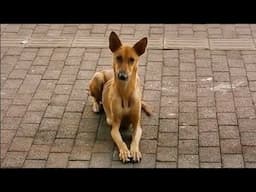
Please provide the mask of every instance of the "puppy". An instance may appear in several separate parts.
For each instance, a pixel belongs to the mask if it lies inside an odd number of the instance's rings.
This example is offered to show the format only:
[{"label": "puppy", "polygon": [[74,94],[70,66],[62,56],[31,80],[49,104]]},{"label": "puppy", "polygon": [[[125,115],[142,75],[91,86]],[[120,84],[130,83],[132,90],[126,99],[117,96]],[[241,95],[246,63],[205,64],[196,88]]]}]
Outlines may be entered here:
[{"label": "puppy", "polygon": [[[145,111],[147,115],[151,115],[152,113],[148,106],[143,102],[141,100],[140,82],[138,74],[139,57],[144,53],[147,45],[147,37],[143,38],[132,46],[122,44],[119,38],[115,32],[111,32],[109,39],[109,47],[113,55],[113,61],[112,66],[113,70],[104,70],[100,72],[96,72],[89,84],[89,92],[93,99],[93,105],[92,110],[95,112],[99,112],[102,103],[106,116],[107,124],[111,126],[111,135],[119,150],[119,157],[121,161],[126,162],[132,161],[135,162],[139,162],[142,157],[139,147],[142,131],[140,123],[141,115],[141,108]],[[133,131],[131,144],[129,149],[123,140],[119,131],[121,124],[131,125]]]}]

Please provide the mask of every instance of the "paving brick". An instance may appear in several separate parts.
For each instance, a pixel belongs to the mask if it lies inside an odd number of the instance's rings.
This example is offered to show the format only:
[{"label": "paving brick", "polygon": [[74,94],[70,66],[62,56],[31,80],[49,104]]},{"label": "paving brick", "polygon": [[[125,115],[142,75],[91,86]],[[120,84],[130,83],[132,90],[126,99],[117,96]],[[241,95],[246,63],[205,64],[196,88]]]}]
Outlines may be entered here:
[{"label": "paving brick", "polygon": [[177,133],[159,133],[158,138],[158,145],[161,146],[170,146],[168,147],[173,146],[171,147],[177,146],[177,140],[178,142]]},{"label": "paving brick", "polygon": [[199,119],[216,119],[216,108],[214,107],[199,107],[198,109]]},{"label": "paving brick", "polygon": [[26,111],[26,108],[28,107],[24,106],[17,105],[13,105],[11,106],[10,106],[6,114],[6,116],[11,117],[23,117]]},{"label": "paving brick", "polygon": [[19,59],[21,60],[25,60],[28,61],[26,60],[30,61],[34,60],[34,59],[36,56],[36,52],[27,52],[23,51],[22,54],[21,54]]},{"label": "paving brick", "polygon": [[45,168],[46,161],[44,160],[25,160],[23,167],[24,168]]},{"label": "paving brick", "polygon": [[69,101],[66,108],[66,111],[75,112],[82,112],[84,108],[85,102],[83,101]]},{"label": "paving brick", "polygon": [[160,110],[160,118],[177,118],[178,114],[178,107],[172,107],[174,108],[168,107],[161,107]]},{"label": "paving brick", "polygon": [[203,132],[199,134],[199,145],[202,146],[219,146],[219,137],[218,132]]},{"label": "paving brick", "polygon": [[20,85],[19,93],[33,93],[35,92],[37,87],[39,84],[41,79],[41,75],[27,75],[23,82],[21,86]]},{"label": "paving brick", "polygon": [[74,139],[76,135],[78,128],[78,126],[76,125],[65,125],[61,124],[59,128],[57,133],[56,138],[72,138]]},{"label": "paving brick", "polygon": [[166,162],[169,161],[167,162],[172,161],[177,161],[177,148],[173,147],[158,147],[157,150],[157,161],[164,161]]},{"label": "paving brick", "polygon": [[61,73],[61,71],[59,70],[55,70],[50,69],[46,70],[42,78],[42,79],[49,80],[58,80]]},{"label": "paving brick", "polygon": [[191,71],[191,72],[195,71],[196,66],[195,65],[194,63],[186,62],[180,62],[180,71]]},{"label": "paving brick", "polygon": [[236,107],[239,107],[252,106],[252,99],[248,97],[249,98],[243,97],[235,97],[235,103]]},{"label": "paving brick", "polygon": [[208,162],[210,163],[206,162],[208,163],[200,163],[200,168],[221,168],[221,163],[214,163],[210,162],[212,163]]},{"label": "paving brick", "polygon": [[214,81],[221,82],[226,82],[230,81],[229,74],[228,72],[214,72]]},{"label": "paving brick", "polygon": [[234,113],[217,113],[218,120],[218,124],[221,125],[237,125],[237,121],[236,114]]},{"label": "paving brick", "polygon": [[238,107],[237,110],[237,117],[240,118],[245,118],[254,119],[256,118],[255,111],[253,107]]},{"label": "paving brick", "polygon": [[64,107],[62,106],[48,106],[46,111],[44,117],[53,118],[61,118],[64,112]]},{"label": "paving brick", "polygon": [[160,91],[153,91],[149,90],[151,91],[147,90],[144,90],[143,95],[143,100],[146,101],[159,101],[160,99]]},{"label": "paving brick", "polygon": [[203,132],[216,131],[218,130],[217,120],[215,119],[199,119],[199,132]]},{"label": "paving brick", "polygon": [[159,169],[164,168],[177,168],[176,162],[156,162],[156,168],[161,168]]},{"label": "paving brick", "polygon": [[23,69],[16,69],[14,70],[10,73],[10,74],[8,78],[11,79],[24,79],[27,73],[27,71]]},{"label": "paving brick", "polygon": [[198,154],[198,140],[179,140],[179,150],[178,148],[179,154]]},{"label": "paving brick", "polygon": [[5,117],[2,122],[1,129],[11,129],[15,130],[18,129],[19,125],[21,121],[21,118],[12,117],[8,118],[10,117]]},{"label": "paving brick", "polygon": [[179,113],[179,125],[185,125],[183,126],[190,125],[197,125],[197,113]]},{"label": "paving brick", "polygon": [[96,141],[93,147],[92,152],[100,153],[107,152],[112,152],[114,147],[114,145],[112,141]]},{"label": "paving brick", "polygon": [[29,104],[31,101],[33,95],[31,94],[16,94],[15,98],[14,99],[12,104],[17,105],[29,105]]},{"label": "paving brick", "polygon": [[221,140],[222,139],[234,139],[239,138],[239,130],[237,126],[219,126],[219,131]]},{"label": "paving brick", "polygon": [[155,154],[157,150],[157,141],[155,140],[143,140],[145,139],[141,140],[140,145],[140,151],[143,153],[151,153]]},{"label": "paving brick", "polygon": [[72,87],[71,85],[57,85],[54,92],[56,94],[60,94],[67,95],[71,93]]},{"label": "paving brick", "polygon": [[68,160],[69,154],[67,153],[50,153],[50,154],[46,163],[46,168],[66,168],[68,164]]},{"label": "paving brick", "polygon": [[50,91],[37,91],[34,96],[34,100],[35,99],[41,100],[39,99],[46,100],[50,100],[51,97],[53,93]]},{"label": "paving brick", "polygon": [[134,168],[155,168],[156,156],[155,154],[143,154],[142,157],[142,159],[140,163],[134,164]]},{"label": "paving brick", "polygon": [[159,81],[146,81],[144,85],[144,89],[149,90],[160,90],[161,84],[161,82]]},{"label": "paving brick", "polygon": [[92,168],[106,168],[111,166],[111,157],[112,157],[111,153],[93,153],[91,159],[89,167]]},{"label": "paving brick", "polygon": [[45,111],[46,108],[49,103],[47,100],[32,100],[28,108],[28,111]]},{"label": "paving brick", "polygon": [[198,87],[200,88],[197,88],[197,94],[199,97],[204,96],[209,97],[213,97],[214,96],[214,92],[212,91],[208,88],[200,87],[202,88]]},{"label": "paving brick", "polygon": [[247,161],[254,161],[252,162],[256,161],[256,147],[254,146],[244,146],[242,150],[243,150],[244,160]]},{"label": "paving brick", "polygon": [[3,88],[4,89],[15,89],[19,88],[22,82],[22,80],[14,79],[10,79],[6,80],[4,85]]},{"label": "paving brick", "polygon": [[21,168],[25,160],[26,154],[26,152],[7,152],[6,156],[1,165],[2,168]]},{"label": "paving brick", "polygon": [[215,104],[214,97],[198,97],[198,106],[201,107],[210,107],[215,106]]},{"label": "paving brick", "polygon": [[32,144],[33,140],[33,138],[23,137],[15,137],[13,140],[13,141],[9,149],[9,151],[29,151],[30,148]]},{"label": "paving brick", "polygon": [[249,85],[250,91],[256,91],[256,81],[249,81]]},{"label": "paving brick", "polygon": [[[160,119],[160,123],[159,130],[161,132],[178,132],[178,121],[175,119]],[[144,129],[145,131],[145,128]]]},{"label": "paving brick", "polygon": [[68,168],[88,168],[89,166],[89,161],[69,161],[68,164]]},{"label": "paving brick", "polygon": [[179,111],[182,112],[195,112],[193,113],[197,112],[196,102],[180,102],[179,105]]},{"label": "paving brick", "polygon": [[62,119],[62,125],[79,125],[80,120],[81,116],[81,113],[71,112],[65,112]]},{"label": "paving brick", "polygon": [[234,89],[233,90],[234,97],[250,97],[250,92],[248,87],[236,87],[238,88]]},{"label": "paving brick", "polygon": [[241,143],[242,145],[255,146],[256,144],[256,132],[243,132],[239,135],[241,135]]},{"label": "paving brick", "polygon": [[36,134],[33,144],[40,144],[44,145],[42,144],[48,145],[46,144],[51,144],[55,141],[54,140],[56,133],[56,131],[38,131]]},{"label": "paving brick", "polygon": [[179,126],[179,139],[197,139],[198,137],[198,127],[196,126]]},{"label": "paving brick", "polygon": [[37,56],[51,56],[52,52],[53,52],[53,48],[40,48],[37,54],[39,55]]},{"label": "paving brick", "polygon": [[47,67],[48,66],[34,65],[32,66],[31,67],[28,72],[29,75],[43,75]]},{"label": "paving brick", "polygon": [[28,154],[27,159],[32,159],[37,160],[41,159],[42,160],[47,160],[48,158],[48,156],[50,152],[50,145],[37,145],[33,144],[31,147],[31,148]]},{"label": "paving brick", "polygon": [[25,117],[24,115],[23,123],[40,123],[43,115],[43,112],[26,112]]},{"label": "paving brick", "polygon": [[255,123],[256,125],[256,120],[254,119],[240,119],[238,120],[239,124],[239,128],[241,132],[248,131],[250,131],[255,132],[256,130]]},{"label": "paving brick", "polygon": [[198,155],[189,155],[185,154],[187,155],[182,154],[184,155],[179,155],[178,162],[178,168],[199,168],[199,160]]},{"label": "paving brick", "polygon": [[87,89],[89,84],[89,80],[76,80],[74,85],[73,89],[82,89],[86,90]]},{"label": "paving brick", "polygon": [[241,153],[241,147],[240,140],[238,139],[224,139],[226,140],[221,140],[221,153]]},{"label": "paving brick", "polygon": [[72,151],[70,155],[69,160],[87,160],[87,161],[91,159],[91,157],[92,151],[91,153],[92,148],[85,145],[75,145],[72,149]]},{"label": "paving brick", "polygon": [[245,162],[245,168],[256,168],[256,163],[254,162]]},{"label": "paving brick", "polygon": [[[173,107],[173,108],[178,106],[178,98],[176,97],[171,97],[163,96],[162,95],[161,100],[160,106],[168,106]],[[144,92],[145,94],[145,91]]]},{"label": "paving brick", "polygon": [[222,154],[223,168],[244,168],[243,156],[240,154],[224,154],[223,156]]},{"label": "paving brick", "polygon": [[99,123],[98,119],[92,118],[85,118],[87,119],[82,119],[80,122],[79,129],[79,133],[82,132],[96,132],[98,128],[99,124]]},{"label": "paving brick", "polygon": [[63,152],[70,153],[72,151],[73,143],[74,142],[73,139],[55,139],[55,140],[51,149],[51,152]]},{"label": "paving brick", "polygon": [[3,129],[2,131],[1,129],[1,135],[0,133],[1,138],[0,142],[2,143],[0,144],[10,144],[15,136],[16,132],[16,130],[7,130]]},{"label": "paving brick", "polygon": [[77,79],[82,80],[82,79],[85,80],[90,80],[93,76],[95,72],[96,71],[86,71],[82,70],[78,72]]},{"label": "paving brick", "polygon": [[234,102],[232,100],[230,101],[218,101],[217,99],[216,106],[217,112],[235,112]]},{"label": "paving brick", "polygon": [[157,137],[158,130],[158,126],[144,125],[142,127],[143,132],[142,135],[142,139],[156,139]]},{"label": "paving brick", "polygon": [[71,48],[69,52],[69,56],[82,56],[84,54],[85,50],[85,48]]},{"label": "paving brick", "polygon": [[53,95],[51,99],[51,100],[50,104],[56,106],[66,106],[66,105],[68,102],[69,96],[67,95]]},{"label": "paving brick", "polygon": [[199,58],[201,59],[197,58],[196,61],[196,67],[199,68],[210,68],[211,66],[211,60],[207,58]]},{"label": "paving brick", "polygon": [[200,146],[199,151],[200,162],[219,162],[221,161],[220,148],[218,147],[201,147]]}]

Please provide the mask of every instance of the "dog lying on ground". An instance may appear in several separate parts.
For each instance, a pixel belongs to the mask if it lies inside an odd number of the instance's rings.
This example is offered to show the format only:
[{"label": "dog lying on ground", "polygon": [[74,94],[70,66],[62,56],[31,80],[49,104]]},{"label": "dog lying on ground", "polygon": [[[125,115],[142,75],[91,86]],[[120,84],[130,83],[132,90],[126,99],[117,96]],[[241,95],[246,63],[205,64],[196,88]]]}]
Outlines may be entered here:
[{"label": "dog lying on ground", "polygon": [[[112,66],[113,70],[105,70],[95,73],[89,84],[89,93],[93,98],[93,103],[92,110],[95,112],[99,112],[102,104],[106,115],[107,124],[111,126],[111,135],[119,150],[119,157],[121,161],[126,162],[132,161],[135,162],[139,162],[142,157],[139,147],[140,140],[142,133],[140,122],[141,116],[141,108],[145,111],[148,116],[150,116],[151,112],[146,103],[141,100],[140,83],[138,72],[139,57],[144,53],[147,45],[147,38],[143,38],[133,46],[123,45],[115,32],[111,32],[109,39],[109,47],[113,55],[113,61]],[[119,130],[122,125],[128,127],[132,124],[132,141],[129,149],[123,140]]]}]

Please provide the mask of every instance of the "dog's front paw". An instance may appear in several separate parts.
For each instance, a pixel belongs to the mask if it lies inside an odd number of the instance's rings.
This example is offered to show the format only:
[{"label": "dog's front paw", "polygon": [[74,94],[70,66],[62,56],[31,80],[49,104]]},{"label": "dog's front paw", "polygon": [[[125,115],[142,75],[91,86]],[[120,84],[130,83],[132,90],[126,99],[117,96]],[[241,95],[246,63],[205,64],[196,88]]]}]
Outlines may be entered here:
[{"label": "dog's front paw", "polygon": [[92,109],[92,111],[96,113],[100,112],[100,106],[97,102],[93,102]]},{"label": "dog's front paw", "polygon": [[130,162],[131,155],[130,152],[127,147],[124,147],[120,149],[119,152],[119,158],[123,163]]},{"label": "dog's front paw", "polygon": [[130,153],[131,153],[132,161],[135,162],[140,162],[142,158],[142,155],[138,148],[136,147],[131,146]]}]

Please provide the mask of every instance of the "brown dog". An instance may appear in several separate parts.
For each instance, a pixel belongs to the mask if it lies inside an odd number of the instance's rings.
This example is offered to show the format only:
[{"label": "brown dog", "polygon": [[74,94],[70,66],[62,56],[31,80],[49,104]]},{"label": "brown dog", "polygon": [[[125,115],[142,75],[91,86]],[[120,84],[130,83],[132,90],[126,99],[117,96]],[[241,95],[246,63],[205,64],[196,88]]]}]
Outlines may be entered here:
[{"label": "brown dog", "polygon": [[[112,63],[113,70],[104,70],[100,72],[96,72],[89,84],[90,95],[94,98],[92,110],[99,113],[101,104],[102,102],[106,117],[107,123],[112,126],[111,135],[119,150],[119,158],[124,162],[129,162],[131,157],[134,162],[140,161],[142,156],[139,148],[139,144],[142,132],[140,123],[141,113],[141,108],[145,111],[147,115],[151,115],[151,112],[145,103],[141,101],[141,97],[139,77],[137,72],[139,60],[139,58],[145,51],[147,44],[147,38],[144,38],[137,42],[133,47],[127,45],[123,45],[115,32],[111,32],[109,39],[109,47],[113,54],[113,65]],[[129,150],[122,138],[119,130],[121,124],[132,125],[133,130],[132,137],[132,141]]]}]

